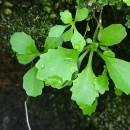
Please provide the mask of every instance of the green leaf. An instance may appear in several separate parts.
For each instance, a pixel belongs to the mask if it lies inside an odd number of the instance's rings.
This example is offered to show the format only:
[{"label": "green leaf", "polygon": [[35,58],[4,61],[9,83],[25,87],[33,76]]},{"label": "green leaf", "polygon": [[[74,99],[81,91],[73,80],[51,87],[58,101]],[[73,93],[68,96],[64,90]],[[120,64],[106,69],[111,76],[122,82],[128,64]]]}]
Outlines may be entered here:
[{"label": "green leaf", "polygon": [[64,42],[71,41],[71,40],[73,33],[73,28],[71,27],[70,29],[63,33],[62,37]]},{"label": "green leaf", "polygon": [[110,57],[115,58],[115,53],[111,50],[107,50],[103,52],[104,55]]},{"label": "green leaf", "polygon": [[36,65],[36,66],[38,69],[37,78],[44,81],[47,85],[51,85],[52,87],[57,88],[59,89],[63,87],[63,83],[67,81],[70,81],[72,77],[72,74],[78,70],[77,65],[77,60],[79,53],[78,51],[71,49],[67,49],[60,47],[57,49],[49,49],[47,53],[41,55],[40,58],[40,59]]},{"label": "green leaf", "polygon": [[69,10],[65,10],[65,11],[60,13],[60,19],[64,22],[62,23],[66,24],[72,23],[72,15]]},{"label": "green leaf", "polygon": [[76,28],[74,28],[74,34],[72,36],[71,41],[74,49],[77,49],[78,51],[82,51],[84,47],[86,44],[84,37],[78,32]]},{"label": "green leaf", "polygon": [[98,51],[97,50],[99,44],[95,42],[93,42],[89,45],[91,45],[91,49],[94,51]]},{"label": "green leaf", "polygon": [[130,75],[130,62],[126,62],[126,61],[115,58],[110,57],[103,55],[102,57],[105,61],[107,68],[108,71],[110,76],[114,83],[116,87],[122,91],[127,94],[130,94],[130,79],[129,81]]},{"label": "green leaf", "polygon": [[90,116],[94,111],[95,113],[96,108],[98,103],[97,100],[95,101],[94,102],[91,106],[87,105],[82,106],[80,107],[82,110],[84,115],[89,115]]},{"label": "green leaf", "polygon": [[28,64],[29,63],[39,55],[37,53],[33,53],[31,54],[27,55],[29,54],[16,54],[17,58],[19,62],[19,63],[24,64]]},{"label": "green leaf", "polygon": [[109,83],[107,75],[107,70],[105,69],[103,73],[101,74],[103,75],[98,75],[100,76],[96,77],[94,84],[95,84],[95,88],[98,92],[99,91],[100,94],[104,94],[106,90],[110,90],[109,89],[108,87]]},{"label": "green leaf", "polygon": [[34,67],[32,68],[24,75],[23,80],[23,87],[25,90],[27,94],[27,95],[35,97],[39,95],[41,95],[43,87],[44,87],[44,85],[43,81],[40,80],[36,78],[37,73],[37,69],[38,68]]},{"label": "green leaf", "polygon": [[122,96],[123,92],[119,89],[115,88],[115,94],[118,96]]},{"label": "green leaf", "polygon": [[130,0],[123,0],[123,2],[127,4],[127,6],[130,6]]},{"label": "green leaf", "polygon": [[63,34],[64,30],[69,26],[62,25],[56,25],[52,27],[49,32],[49,37],[59,37]]},{"label": "green leaf", "polygon": [[63,42],[62,37],[57,37],[59,38],[55,37],[47,37],[45,41],[44,48],[45,53],[47,51],[49,50],[47,49],[57,49],[60,45],[61,47]]},{"label": "green leaf", "polygon": [[73,81],[73,85],[71,89],[72,93],[72,100],[75,100],[78,105],[82,107],[82,106],[87,105],[91,106],[95,100],[99,95],[97,90],[96,90],[94,85],[95,77],[94,73],[93,73],[91,61],[91,56],[90,56],[88,64],[84,70],[79,74],[78,73],[78,77]]},{"label": "green leaf", "polygon": [[34,41],[31,37],[32,36],[25,34],[27,33],[21,32],[18,32],[14,33],[11,37],[10,42],[13,50],[19,54],[28,54],[35,53],[39,53],[39,51],[38,51]]},{"label": "green leaf", "polygon": [[76,23],[78,21],[82,21],[86,19],[88,16],[89,11],[88,10],[87,8],[83,8],[79,10],[77,10],[75,18]]},{"label": "green leaf", "polygon": [[103,29],[102,34],[101,32],[100,44],[104,46],[112,46],[119,43],[125,38],[127,34],[125,28],[126,27],[124,27],[120,24],[113,24]]}]

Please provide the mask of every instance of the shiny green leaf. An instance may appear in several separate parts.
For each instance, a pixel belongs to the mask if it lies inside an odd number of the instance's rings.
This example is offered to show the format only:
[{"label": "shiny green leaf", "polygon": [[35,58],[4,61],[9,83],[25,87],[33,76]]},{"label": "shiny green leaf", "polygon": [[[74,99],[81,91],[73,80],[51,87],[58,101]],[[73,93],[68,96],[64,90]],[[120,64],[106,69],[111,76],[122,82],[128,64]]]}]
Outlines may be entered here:
[{"label": "shiny green leaf", "polygon": [[104,94],[106,90],[110,90],[109,89],[108,87],[109,83],[107,75],[107,70],[105,69],[103,73],[101,74],[103,75],[98,75],[100,76],[96,77],[94,84],[95,84],[95,88],[100,94]]},{"label": "shiny green leaf", "polygon": [[82,110],[84,115],[89,115],[89,116],[94,112],[95,112],[98,102],[97,104],[97,100],[95,101],[94,102],[91,106],[87,105],[82,106],[80,107]]},{"label": "shiny green leaf", "polygon": [[95,77],[94,73],[93,73],[91,61],[91,57],[90,56],[88,64],[84,70],[79,74],[78,73],[78,77],[73,81],[73,85],[71,89],[72,93],[72,100],[75,100],[78,105],[82,107],[82,106],[87,105],[91,106],[95,100],[99,95],[97,90],[96,90],[94,85]]},{"label": "shiny green leaf", "polygon": [[47,51],[49,50],[47,49],[57,49],[60,45],[61,47],[63,42],[62,37],[57,37],[59,38],[55,37],[47,37],[45,41],[44,48],[45,53]]},{"label": "shiny green leaf", "polygon": [[62,37],[64,42],[71,41],[71,40],[73,33],[73,28],[71,27],[70,29],[63,33]]},{"label": "shiny green leaf", "polygon": [[115,58],[115,53],[111,50],[107,50],[102,53],[106,56]]},{"label": "shiny green leaf", "polygon": [[47,53],[42,54],[40,57],[40,59],[36,65],[36,66],[38,69],[37,78],[41,80],[45,81],[46,85],[50,85],[55,88],[57,88],[59,89],[63,87],[63,83],[67,81],[70,81],[72,77],[72,74],[78,70],[77,65],[77,60],[79,53],[78,51],[71,49],[67,49],[60,47],[57,49],[49,49]]},{"label": "shiny green leaf", "polygon": [[62,25],[56,25],[52,27],[49,32],[49,37],[60,37],[62,35],[64,31],[67,27],[68,26]]},{"label": "shiny green leaf", "polygon": [[27,94],[27,95],[35,97],[39,95],[41,95],[43,87],[44,87],[44,85],[43,81],[40,80],[36,78],[37,73],[37,69],[38,68],[34,67],[32,68],[24,75],[23,80],[23,87],[25,90]]},{"label": "shiny green leaf", "polygon": [[29,54],[16,54],[17,58],[19,62],[19,63],[24,64],[28,64],[29,63],[39,55],[37,53],[33,53],[31,54],[27,55]]},{"label": "shiny green leaf", "polygon": [[78,51],[82,51],[84,47],[86,44],[84,37],[78,32],[76,28],[74,28],[74,34],[72,36],[71,41],[74,49],[77,49]]},{"label": "shiny green leaf", "polygon": [[127,33],[125,29],[125,27],[124,27],[120,24],[113,24],[109,26],[105,28],[104,28],[101,34],[100,43],[100,45],[107,46],[112,46],[119,43],[126,37]]},{"label": "shiny green leaf", "polygon": [[89,11],[88,10],[87,8],[84,8],[77,10],[75,18],[76,23],[78,21],[82,21],[86,19],[88,16]]},{"label": "shiny green leaf", "polygon": [[39,53],[39,51],[38,51],[34,41],[31,37],[32,36],[25,34],[27,33],[21,32],[17,32],[13,34],[10,39],[10,42],[13,50],[19,54],[26,54]]},{"label": "shiny green leaf", "polygon": [[72,23],[72,15],[69,10],[65,10],[65,11],[60,13],[60,19],[64,22],[62,23],[66,24]]},{"label": "shiny green leaf", "polygon": [[105,61],[107,68],[108,72],[116,87],[122,91],[127,94],[130,94],[130,79],[129,81],[130,75],[130,62],[125,61],[120,59],[110,57],[103,55],[102,57]]}]

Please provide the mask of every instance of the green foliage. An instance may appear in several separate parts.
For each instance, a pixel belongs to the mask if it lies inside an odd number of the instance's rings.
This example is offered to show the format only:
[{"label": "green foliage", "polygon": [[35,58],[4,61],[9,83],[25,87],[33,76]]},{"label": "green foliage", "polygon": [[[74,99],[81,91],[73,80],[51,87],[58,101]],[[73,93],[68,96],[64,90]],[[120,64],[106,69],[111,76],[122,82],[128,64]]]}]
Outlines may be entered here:
[{"label": "green foliage", "polygon": [[103,71],[102,75],[100,75],[97,77],[96,78],[94,82],[95,86],[95,88],[98,92],[99,91],[100,94],[104,94],[107,89],[108,92],[109,88],[108,87],[109,83],[107,74],[107,70],[105,67],[104,73]]},{"label": "green foliage", "polygon": [[100,44],[104,46],[113,46],[114,44],[118,44],[119,43],[125,38],[127,34],[125,28],[120,24],[113,24],[103,29],[103,31],[101,33]]},{"label": "green foliage", "polygon": [[49,50],[47,49],[57,49],[60,45],[61,47],[63,42],[62,37],[57,37],[59,38],[55,37],[50,37],[48,36],[45,41],[44,48],[45,53],[47,51]]},{"label": "green foliage", "polygon": [[27,95],[35,97],[39,95],[41,95],[43,87],[44,87],[44,82],[36,78],[37,74],[37,69],[38,68],[34,67],[32,68],[24,75],[23,80],[23,87],[26,91]]},{"label": "green foliage", "polygon": [[86,67],[78,76],[73,82],[73,85],[71,89],[72,93],[72,99],[76,101],[76,103],[80,106],[88,105],[91,106],[95,100],[99,95],[97,90],[96,90],[94,85],[95,77],[96,77],[93,72],[92,67],[92,56],[90,56],[88,64]]},{"label": "green foliage", "polygon": [[49,37],[59,37],[63,34],[64,30],[68,27],[67,26],[59,25],[57,25],[51,28],[49,33]]},{"label": "green foliage", "polygon": [[[40,95],[44,84],[50,86],[54,88],[60,89],[67,86],[71,86],[72,98],[82,110],[84,115],[91,115],[96,109],[98,102],[98,97],[102,94],[109,90],[109,76],[112,80],[115,85],[115,93],[120,96],[123,92],[130,95],[130,79],[129,81],[130,73],[130,62],[115,58],[115,53],[108,47],[117,44],[121,43],[123,39],[127,36],[126,28],[120,23],[116,24],[112,24],[107,27],[103,28],[102,19],[102,15],[103,7],[107,5],[114,5],[114,3],[118,4],[122,1],[113,1],[99,0],[97,1],[93,0],[89,0],[87,7],[83,7],[83,4],[77,7],[76,14],[74,19],[71,17],[73,16],[69,10],[64,10],[66,11],[60,13],[60,18],[65,25],[56,25],[51,28],[47,37],[45,41],[44,47],[44,51],[40,54],[36,47],[33,39],[28,35],[22,32],[18,32],[13,34],[10,41],[12,48],[16,53],[19,62],[25,64],[30,62],[39,55],[40,58],[31,70],[26,73],[23,79],[23,86],[26,92],[30,96],[35,96]],[[104,69],[101,75],[96,76],[93,70],[93,58],[95,52],[105,61]],[[80,32],[77,26],[76,22],[83,22],[82,21],[86,22],[87,27],[85,28],[85,32],[84,36]],[[97,26],[93,33],[93,37],[87,32],[91,30],[91,25],[88,29],[90,19],[91,20],[96,20]],[[86,56],[88,57],[88,61],[85,68],[81,65]],[[99,16],[95,16],[95,11],[100,12]],[[128,5],[129,5],[129,1],[123,1]],[[80,3],[79,0],[76,1]],[[95,4],[98,6],[93,6]],[[82,27],[82,23],[80,24]]]},{"label": "green foliage", "polygon": [[40,53],[37,48],[34,41],[31,37],[32,36],[30,36],[23,32],[17,32],[15,33],[11,36],[10,41],[13,51],[15,51],[17,56],[17,58],[19,62],[19,63],[26,64],[30,62],[35,58],[38,56],[39,56]]},{"label": "green foliage", "polygon": [[25,54],[38,53],[38,51],[35,45],[35,43],[33,39],[31,38],[32,37],[23,32],[18,32],[14,33],[11,37],[10,42],[13,50],[19,54]]},{"label": "green foliage", "polygon": [[81,9],[76,12],[75,21],[77,22],[78,21],[82,21],[88,17],[88,9],[87,8],[83,8]]},{"label": "green foliage", "polygon": [[85,44],[85,40],[83,36],[78,32],[76,28],[74,28],[74,34],[72,36],[71,41],[74,49],[76,49],[80,51],[82,51],[84,46],[85,46],[86,42]]},{"label": "green foliage", "polygon": [[64,42],[70,41],[72,37],[73,33],[73,27],[70,28],[70,29],[65,32],[64,33],[62,36]]},{"label": "green foliage", "polygon": [[111,79],[112,79],[116,87],[117,88],[124,92],[124,93],[129,94],[130,94],[130,79],[129,81],[130,73],[130,62],[126,62],[126,61],[115,58],[109,56],[103,55],[101,55],[101,56],[104,60],[106,64],[108,71],[109,74]]},{"label": "green foliage", "polygon": [[127,4],[127,6],[130,6],[130,0],[123,0],[123,2]]},{"label": "green foliage", "polygon": [[57,88],[59,89],[63,87],[62,85],[67,81],[70,81],[74,72],[78,71],[77,64],[77,60],[79,53],[78,51],[71,49],[67,49],[60,47],[57,49],[49,49],[47,53],[41,55],[40,58],[40,59],[36,65],[36,66],[38,69],[37,78],[44,81],[46,85],[50,85],[55,88]]},{"label": "green foliage", "polygon": [[64,24],[67,24],[72,23],[72,14],[68,11],[70,10],[65,10],[65,11],[60,13],[61,18],[60,18]]}]

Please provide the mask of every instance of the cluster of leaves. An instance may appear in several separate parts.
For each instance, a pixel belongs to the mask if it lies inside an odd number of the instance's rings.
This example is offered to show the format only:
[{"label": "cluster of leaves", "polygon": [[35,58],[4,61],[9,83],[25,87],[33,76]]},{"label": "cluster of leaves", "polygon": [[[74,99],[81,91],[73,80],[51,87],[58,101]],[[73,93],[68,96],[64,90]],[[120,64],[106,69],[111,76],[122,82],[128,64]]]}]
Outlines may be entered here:
[{"label": "cluster of leaves", "polygon": [[[85,115],[91,115],[95,110],[98,103],[98,99],[99,95],[104,93],[109,90],[109,81],[108,74],[113,81],[115,85],[116,90],[118,90],[127,94],[130,94],[130,79],[129,81],[130,73],[129,74],[130,67],[130,63],[120,59],[116,58],[114,52],[108,48],[114,45],[119,44],[127,35],[127,33],[124,26],[120,24],[112,24],[107,27],[103,28],[100,21],[98,22],[97,27],[94,34],[94,38],[92,39],[88,37],[82,35],[78,30],[75,23],[83,21],[88,18],[89,11],[87,8],[77,9],[76,14],[74,19],[69,10],[64,10],[66,11],[60,13],[60,18],[65,25],[56,25],[50,29],[48,37],[47,37],[44,45],[44,49],[42,53],[39,52],[35,45],[34,41],[30,36],[23,32],[17,32],[12,35],[10,41],[12,48],[16,53],[17,58],[19,62],[23,64],[27,64],[31,62],[35,58],[40,56],[40,58],[36,64],[24,75],[23,80],[23,87],[26,91],[27,95],[32,96],[37,96],[41,94],[43,89],[44,85],[53,87],[54,88],[60,89],[67,86],[71,86],[72,98],[78,105],[82,110]],[[104,69],[101,75],[96,76],[93,71],[92,64],[93,54],[96,53],[105,61]],[[86,55],[90,54],[89,55],[88,62],[85,68],[80,72],[81,64]],[[65,43],[68,42],[72,45],[72,48],[67,48],[63,47],[63,43]],[[88,27],[86,31],[89,31]]]}]

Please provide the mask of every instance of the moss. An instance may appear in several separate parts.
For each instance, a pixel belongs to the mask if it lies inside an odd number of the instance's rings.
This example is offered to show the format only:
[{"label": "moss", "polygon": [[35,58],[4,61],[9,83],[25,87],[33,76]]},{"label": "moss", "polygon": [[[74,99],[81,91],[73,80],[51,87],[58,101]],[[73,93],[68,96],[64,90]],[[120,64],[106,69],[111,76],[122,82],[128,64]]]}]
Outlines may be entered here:
[{"label": "moss", "polygon": [[1,18],[0,25],[0,33],[1,35],[0,40],[2,44],[2,46],[0,47],[3,51],[4,48],[7,52],[9,50],[10,52],[10,47],[9,40],[11,35],[15,32],[19,31],[23,31],[31,35],[35,40],[39,48],[41,48],[42,47],[46,36],[49,29],[52,25],[53,22],[52,22],[47,14],[43,11],[42,12],[42,8],[39,3],[36,2],[32,3],[28,1],[19,1],[13,0],[15,1],[10,2],[13,6],[9,8],[9,6],[7,9],[7,7],[4,3],[0,4],[0,13],[1,11],[0,20]]},{"label": "moss", "polygon": [[[58,1],[47,0],[49,1],[43,0],[27,0],[29,1],[23,0],[12,0],[14,1],[8,0],[10,1],[3,0],[3,3],[1,0],[0,5],[0,13],[1,11],[0,17],[1,21],[0,22],[0,36],[1,34],[0,41],[1,42],[0,49],[2,50],[11,51],[10,48],[9,40],[11,35],[15,32],[19,31],[23,31],[29,34],[34,38],[39,49],[42,50],[45,39],[51,26],[56,23],[59,19],[59,11],[62,10],[63,10],[70,6],[74,8],[70,8],[72,9],[76,8],[75,7],[71,0],[66,1],[62,1],[56,0]],[[66,5],[68,6],[64,6],[64,4]],[[65,3],[67,2],[68,4]]]}]

